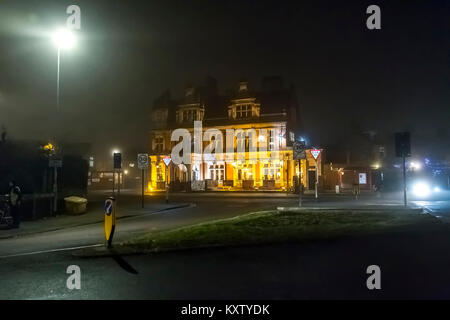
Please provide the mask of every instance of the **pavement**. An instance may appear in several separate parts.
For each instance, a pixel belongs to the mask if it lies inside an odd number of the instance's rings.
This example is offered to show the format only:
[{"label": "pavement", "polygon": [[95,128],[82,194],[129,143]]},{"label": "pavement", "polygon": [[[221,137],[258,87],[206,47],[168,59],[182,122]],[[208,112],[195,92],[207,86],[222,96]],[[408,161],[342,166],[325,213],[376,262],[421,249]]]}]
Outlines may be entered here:
[{"label": "pavement", "polygon": [[[23,221],[18,229],[0,228],[0,239],[5,239],[23,236],[38,233],[42,233],[81,226],[105,222],[104,221],[104,211],[102,207],[102,204],[97,201],[92,207],[88,208],[86,213],[78,215],[73,215],[63,214],[31,221]],[[153,203],[143,208],[136,206],[125,205],[123,209],[122,206],[116,213],[116,219],[119,220],[124,218],[137,216],[145,214],[154,213],[172,209],[186,207],[190,205],[189,203],[164,204],[166,203],[157,204]]]}]

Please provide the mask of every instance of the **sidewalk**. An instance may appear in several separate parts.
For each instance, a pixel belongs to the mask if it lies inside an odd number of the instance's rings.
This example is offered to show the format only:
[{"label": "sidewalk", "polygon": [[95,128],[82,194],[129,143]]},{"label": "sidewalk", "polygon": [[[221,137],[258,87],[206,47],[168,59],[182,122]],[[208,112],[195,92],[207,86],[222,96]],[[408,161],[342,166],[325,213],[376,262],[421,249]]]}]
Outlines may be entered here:
[{"label": "sidewalk", "polygon": [[[171,192],[169,196],[186,197],[219,197],[224,198],[228,197],[241,198],[297,198],[299,197],[298,193],[290,193],[279,191],[213,191],[209,190],[207,191],[183,192]],[[320,192],[318,197],[331,197],[338,198],[351,197],[355,197],[351,192],[342,192],[338,194],[331,192]],[[359,198],[376,197],[376,194],[370,191],[362,193],[358,196]],[[303,195],[306,198],[314,198],[315,194],[314,190],[306,190]],[[153,191],[151,192],[147,192],[146,195],[147,196],[155,195],[162,196],[166,195],[164,191]]]},{"label": "sidewalk", "polygon": [[[59,215],[55,217],[49,217],[32,221],[22,221],[19,229],[5,229],[2,225],[0,228],[0,240],[33,234],[59,230],[97,223],[102,223],[104,220],[104,212],[102,208],[98,206],[90,208],[87,213],[80,215]],[[189,203],[175,203],[171,204],[148,204],[144,209],[129,205],[119,209],[116,215],[116,219],[122,219],[128,217],[143,215],[167,210],[186,207],[190,205]]]}]

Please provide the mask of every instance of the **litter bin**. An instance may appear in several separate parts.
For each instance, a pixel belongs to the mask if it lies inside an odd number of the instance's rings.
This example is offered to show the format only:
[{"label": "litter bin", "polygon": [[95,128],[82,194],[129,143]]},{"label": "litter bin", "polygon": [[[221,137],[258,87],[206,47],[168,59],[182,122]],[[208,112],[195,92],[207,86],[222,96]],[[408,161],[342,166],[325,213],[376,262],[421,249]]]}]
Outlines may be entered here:
[{"label": "litter bin", "polygon": [[87,200],[87,199],[79,197],[73,196],[68,197],[64,198],[66,206],[67,211],[69,214],[73,214],[77,215],[78,214],[82,214],[86,212]]}]

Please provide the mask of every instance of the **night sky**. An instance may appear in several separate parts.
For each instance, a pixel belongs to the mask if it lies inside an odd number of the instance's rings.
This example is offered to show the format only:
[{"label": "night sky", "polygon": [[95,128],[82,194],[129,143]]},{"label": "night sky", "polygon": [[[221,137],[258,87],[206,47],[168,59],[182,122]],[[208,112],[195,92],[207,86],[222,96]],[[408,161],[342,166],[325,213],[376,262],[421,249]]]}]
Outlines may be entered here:
[{"label": "night sky", "polygon": [[[82,22],[77,49],[63,53],[61,63],[61,107],[64,114],[66,135],[73,141],[92,142],[97,156],[108,153],[113,148],[147,151],[150,112],[153,99],[168,89],[178,98],[187,83],[201,84],[207,75],[215,76],[222,92],[233,87],[240,78],[248,78],[252,87],[258,89],[263,76],[282,75],[286,84],[294,83],[301,107],[305,136],[316,145],[333,144],[345,135],[350,122],[355,121],[363,128],[385,134],[406,129],[432,144],[437,131],[445,133],[450,120],[449,46],[450,40],[450,0],[416,1],[232,1],[210,0],[158,1],[54,1],[0,0],[0,123],[6,126],[11,137],[18,139],[34,139],[50,136],[49,125],[55,109],[56,73],[56,50],[47,35],[52,30],[65,24],[67,5],[74,4],[81,6]],[[366,29],[366,7],[374,3],[381,7],[382,30]]]}]

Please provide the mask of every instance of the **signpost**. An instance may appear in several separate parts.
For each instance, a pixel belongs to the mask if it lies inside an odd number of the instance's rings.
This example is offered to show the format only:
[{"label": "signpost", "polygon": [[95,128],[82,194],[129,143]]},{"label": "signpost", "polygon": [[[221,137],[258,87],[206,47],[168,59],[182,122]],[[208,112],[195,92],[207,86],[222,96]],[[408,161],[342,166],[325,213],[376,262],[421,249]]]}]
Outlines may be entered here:
[{"label": "signpost", "polygon": [[57,210],[57,206],[58,192],[57,184],[58,174],[57,169],[62,167],[62,159],[49,159],[49,167],[54,169],[54,177],[53,188],[54,198],[53,207],[53,211],[56,215]]},{"label": "signpost", "polygon": [[150,163],[148,154],[138,154],[137,158],[138,168],[141,169],[141,180],[142,184],[141,197],[141,205],[143,209],[144,207],[144,170],[148,169]]},{"label": "signpost", "polygon": [[171,160],[170,156],[165,156],[167,157],[163,158],[163,162],[165,163],[166,167],[166,186],[165,184],[166,190],[166,203],[168,203],[169,199],[169,193],[168,176],[169,164],[170,164],[172,160]]},{"label": "signpost", "polygon": [[112,241],[114,233],[115,227],[116,218],[115,207],[115,198],[113,197],[108,197],[105,202],[104,208],[105,212],[105,221],[104,228],[105,232],[106,246],[109,248],[111,248]]},{"label": "signpost", "polygon": [[304,141],[295,141],[293,145],[293,158],[294,160],[298,160],[299,170],[299,175],[298,179],[299,185],[299,207],[303,206],[302,205],[302,201],[303,185],[301,181],[301,177],[302,173],[301,168],[301,161],[302,159],[306,159],[306,146]]},{"label": "signpost", "polygon": [[119,170],[118,183],[118,194],[120,194],[120,171],[122,167],[122,158],[121,153],[114,153],[113,158],[114,159],[113,162],[113,196],[115,192],[115,176],[116,170]]},{"label": "signpost", "polygon": [[317,200],[318,196],[318,169],[317,160],[320,155],[321,151],[320,149],[313,149],[310,151],[312,155],[315,160],[316,177],[315,186],[315,197]]},{"label": "signpost", "polygon": [[[118,197],[120,194],[120,176],[122,165],[122,157],[121,153],[114,152],[113,157],[113,195],[107,198],[105,202],[105,235],[107,243],[107,247],[110,248],[115,229],[116,209],[118,205]],[[118,195],[116,198],[115,191],[115,175],[117,169],[119,173],[118,182]]]},{"label": "signpost", "polygon": [[407,200],[406,177],[406,157],[410,157],[411,155],[410,140],[410,133],[408,132],[399,132],[395,133],[395,146],[396,156],[398,157],[402,157],[403,167],[403,183],[404,203],[405,208],[407,205]]}]

